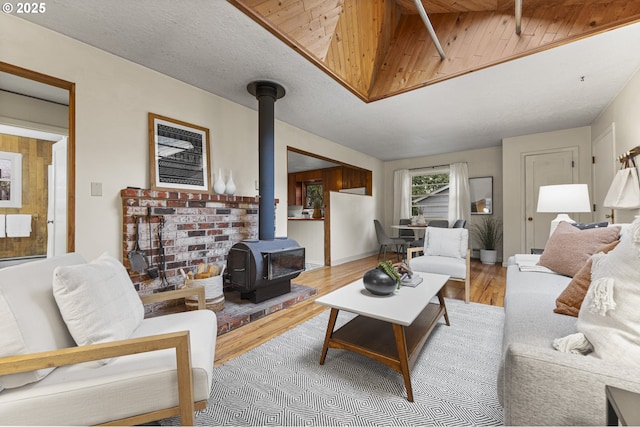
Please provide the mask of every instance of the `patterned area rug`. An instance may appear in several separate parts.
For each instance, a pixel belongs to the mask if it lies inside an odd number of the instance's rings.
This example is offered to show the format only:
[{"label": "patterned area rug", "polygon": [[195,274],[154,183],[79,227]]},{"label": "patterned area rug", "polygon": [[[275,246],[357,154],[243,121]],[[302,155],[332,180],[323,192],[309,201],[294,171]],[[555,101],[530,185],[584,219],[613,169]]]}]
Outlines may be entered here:
[{"label": "patterned area rug", "polygon": [[305,300],[313,296],[317,295],[317,289],[292,283],[291,286],[291,292],[259,303],[254,303],[245,299],[241,299],[239,291],[225,291],[225,302],[223,310],[216,313],[218,324],[218,330],[217,335],[221,335],[226,333],[271,314]]},{"label": "patterned area rug", "polygon": [[[503,413],[497,399],[496,380],[501,353],[502,328],[504,317],[503,308],[446,299],[452,326],[436,325],[411,372],[415,403],[407,402],[402,376],[381,364],[359,355],[344,350],[330,349],[324,365],[318,365],[328,318],[328,311],[215,369],[212,390],[207,409],[197,414],[196,425],[272,426],[333,425],[503,425]],[[338,323],[343,323],[352,316],[342,311],[338,317]],[[163,424],[178,424],[178,418],[163,420]]]}]

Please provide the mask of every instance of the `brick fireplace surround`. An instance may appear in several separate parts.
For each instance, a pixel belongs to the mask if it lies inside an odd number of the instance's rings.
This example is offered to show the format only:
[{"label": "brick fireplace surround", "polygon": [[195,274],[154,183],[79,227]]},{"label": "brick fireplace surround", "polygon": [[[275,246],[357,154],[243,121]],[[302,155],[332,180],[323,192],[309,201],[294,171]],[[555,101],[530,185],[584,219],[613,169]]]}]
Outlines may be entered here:
[{"label": "brick fireplace surround", "polygon": [[[164,217],[163,242],[165,253],[167,282],[173,288],[182,285],[182,277],[178,269],[191,270],[200,263],[210,263],[226,264],[227,254],[233,245],[245,239],[258,239],[258,213],[259,199],[255,197],[232,196],[197,193],[166,191],[127,188],[121,191],[123,215],[123,262],[129,273],[137,291],[141,294],[151,293],[163,287],[160,277],[153,279],[144,273],[140,274],[132,271],[127,255],[134,248],[135,242],[136,217],[139,217],[139,243],[144,253],[149,255],[150,237],[147,214],[151,208],[151,238],[152,248],[150,260],[151,267],[159,267],[159,243],[157,234],[161,220]],[[146,307],[147,313],[165,308],[165,305]]]}]

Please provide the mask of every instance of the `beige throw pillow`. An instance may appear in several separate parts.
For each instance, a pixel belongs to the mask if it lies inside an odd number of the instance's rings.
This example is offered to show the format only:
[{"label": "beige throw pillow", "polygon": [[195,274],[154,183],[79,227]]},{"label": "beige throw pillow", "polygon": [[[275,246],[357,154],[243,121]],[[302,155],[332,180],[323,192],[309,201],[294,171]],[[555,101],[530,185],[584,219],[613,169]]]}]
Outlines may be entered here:
[{"label": "beige throw pillow", "polygon": [[[556,300],[556,307],[554,310],[555,313],[564,314],[576,317],[578,316],[581,306],[590,284],[591,280],[592,259],[590,258],[580,270],[576,273],[571,281],[565,289]],[[596,253],[607,253],[617,246],[619,240],[604,246],[596,251]]]},{"label": "beige throw pillow", "polygon": [[572,277],[584,266],[590,257],[600,248],[605,245],[609,244],[618,239],[620,231],[620,227],[616,226],[581,230],[566,222],[561,222],[550,237],[540,258],[538,265],[546,267],[560,274]]}]

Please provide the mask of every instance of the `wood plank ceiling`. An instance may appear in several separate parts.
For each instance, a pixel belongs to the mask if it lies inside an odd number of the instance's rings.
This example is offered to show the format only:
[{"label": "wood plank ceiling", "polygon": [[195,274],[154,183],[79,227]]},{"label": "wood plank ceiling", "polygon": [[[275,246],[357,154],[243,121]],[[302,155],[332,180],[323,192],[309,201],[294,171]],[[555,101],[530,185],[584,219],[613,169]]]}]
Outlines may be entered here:
[{"label": "wood plank ceiling", "polygon": [[515,0],[421,0],[446,55],[442,61],[412,0],[228,0],[366,102],[375,101],[574,41],[625,25],[640,21],[640,0],[522,0],[521,34],[516,34]]}]

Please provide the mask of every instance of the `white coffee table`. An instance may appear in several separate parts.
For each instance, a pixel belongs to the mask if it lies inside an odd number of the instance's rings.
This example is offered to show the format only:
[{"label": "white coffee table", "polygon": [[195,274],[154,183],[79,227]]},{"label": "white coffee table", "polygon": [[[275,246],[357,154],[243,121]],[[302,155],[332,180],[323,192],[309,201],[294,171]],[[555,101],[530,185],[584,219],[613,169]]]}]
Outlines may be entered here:
[{"label": "white coffee table", "polygon": [[[350,350],[371,358],[388,366],[403,375],[408,400],[414,402],[410,375],[410,371],[427,339],[440,317],[444,316],[446,324],[450,325],[442,290],[450,276],[436,274],[415,272],[423,278],[423,282],[414,288],[404,287],[387,296],[377,296],[366,290],[361,279],[345,286],[315,300],[316,303],[331,307],[331,311],[320,361],[323,366],[329,348]],[[334,329],[339,310],[345,310],[359,315],[337,330]],[[429,302],[437,294],[439,304]]]}]

